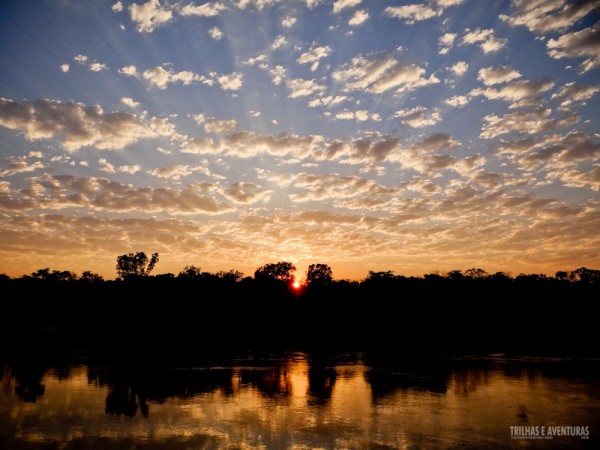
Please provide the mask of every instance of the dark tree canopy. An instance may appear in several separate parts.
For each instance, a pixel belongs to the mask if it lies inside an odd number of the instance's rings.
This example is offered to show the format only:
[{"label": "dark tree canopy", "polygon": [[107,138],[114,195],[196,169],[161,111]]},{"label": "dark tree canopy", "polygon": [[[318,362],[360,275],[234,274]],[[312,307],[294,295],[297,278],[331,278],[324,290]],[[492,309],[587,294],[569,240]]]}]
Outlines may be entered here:
[{"label": "dark tree canopy", "polygon": [[279,280],[287,282],[294,282],[294,275],[291,273],[297,269],[293,264],[289,262],[282,261],[277,263],[269,263],[262,266],[256,269],[254,276],[256,279],[269,280]]},{"label": "dark tree canopy", "polygon": [[307,270],[306,277],[306,284],[314,286],[325,286],[331,284],[333,280],[332,271],[331,267],[326,264],[322,264],[318,263],[309,265]]},{"label": "dark tree canopy", "polygon": [[138,252],[136,253],[130,253],[117,257],[117,261],[116,268],[118,276],[123,279],[133,277],[148,276],[160,258],[158,253],[153,253],[149,261],[148,258],[144,252]]}]

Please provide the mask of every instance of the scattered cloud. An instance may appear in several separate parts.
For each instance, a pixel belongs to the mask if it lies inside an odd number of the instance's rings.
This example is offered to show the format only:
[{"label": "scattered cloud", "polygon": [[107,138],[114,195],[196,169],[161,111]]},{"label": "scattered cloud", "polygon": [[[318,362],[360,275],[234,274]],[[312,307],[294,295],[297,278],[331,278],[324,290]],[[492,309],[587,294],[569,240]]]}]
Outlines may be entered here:
[{"label": "scattered cloud", "polygon": [[460,61],[451,66],[450,69],[456,76],[461,76],[465,74],[468,69],[469,64],[464,61]]},{"label": "scattered cloud", "polygon": [[363,2],[361,1],[363,0],[335,0],[333,3],[333,13],[338,13],[344,9],[353,7],[358,5]]},{"label": "scattered cloud", "polygon": [[133,100],[132,98],[128,97],[123,97],[120,102],[131,108],[137,108],[140,104],[140,103]]},{"label": "scattered cloud", "polygon": [[291,28],[297,21],[298,20],[294,17],[286,17],[286,18],[282,20],[281,25],[286,28]]},{"label": "scattered cloud", "polygon": [[181,15],[186,16],[213,17],[219,15],[220,12],[227,8],[221,3],[217,2],[211,3],[205,3],[199,6],[197,6],[192,3],[190,3],[182,7],[181,7],[179,11]]},{"label": "scattered cloud", "polygon": [[434,125],[442,120],[441,114],[437,111],[435,111],[428,113],[428,108],[421,106],[420,106],[409,109],[396,111],[393,116],[397,118],[402,118],[401,123],[402,123],[412,128],[419,128]]},{"label": "scattered cloud", "polygon": [[286,45],[287,45],[287,39],[282,35],[278,35],[274,40],[272,44],[271,45],[271,49],[274,50],[278,49]]},{"label": "scattered cloud", "polygon": [[553,94],[551,98],[560,102],[560,107],[567,107],[574,103],[583,102],[591,98],[600,91],[600,85],[590,86],[578,85],[574,82],[569,82],[562,87],[559,91]]},{"label": "scattered cloud", "polygon": [[120,69],[119,68],[119,73],[129,76],[136,77],[138,76],[137,69],[134,65],[128,65],[130,66],[125,66]]},{"label": "scattered cloud", "polygon": [[307,96],[320,92],[325,90],[325,86],[317,83],[314,79],[309,80],[297,78],[295,79],[287,80],[286,85],[289,91],[288,98],[295,98]]},{"label": "scattered cloud", "polygon": [[236,91],[241,89],[242,85],[242,81],[243,75],[238,72],[234,72],[227,75],[223,75],[218,77],[218,81],[222,89],[227,90],[231,90]]},{"label": "scattered cloud", "polygon": [[505,85],[501,88],[497,89],[491,88],[487,88],[483,90],[476,90],[472,91],[471,96],[480,93],[489,99],[498,100],[502,100],[512,102],[517,102],[540,94],[549,90],[554,87],[554,81],[548,78],[533,82],[528,80],[516,81]]},{"label": "scattered cloud", "polygon": [[123,165],[118,167],[117,170],[118,172],[123,173],[134,174],[140,171],[141,169],[140,165],[134,164],[136,165]]},{"label": "scattered cloud", "polygon": [[171,21],[173,17],[172,12],[160,4],[159,0],[149,0],[148,2],[141,4],[133,3],[129,8],[131,15],[131,20],[136,23],[137,32],[152,32],[156,28]]},{"label": "scattered cloud", "polygon": [[541,0],[530,2],[519,0],[513,0],[511,5],[513,10],[512,15],[500,15],[500,19],[514,26],[526,26],[530,31],[539,35],[568,28],[590,13],[600,7],[600,3],[596,0],[588,0],[573,2],[566,0]]},{"label": "scattered cloud", "polygon": [[372,58],[366,58],[362,56],[355,57],[340,70],[334,71],[332,75],[334,80],[343,84],[343,92],[364,91],[371,93],[380,94],[393,88],[397,94],[440,82],[433,74],[426,78],[424,69],[413,64],[396,61],[392,56],[385,54]]},{"label": "scattered cloud", "polygon": [[218,40],[222,39],[224,35],[222,31],[217,27],[215,26],[209,30],[209,34],[213,39]]},{"label": "scattered cloud", "polygon": [[173,165],[154,169],[148,171],[148,174],[152,175],[159,178],[165,179],[169,179],[173,180],[178,181],[182,178],[194,173],[198,173],[199,172],[205,175],[210,176],[210,172],[207,168],[203,166],[181,165]]},{"label": "scattered cloud", "polygon": [[439,53],[442,54],[447,54],[452,47],[453,47],[457,37],[457,33],[445,33],[438,39],[438,43],[440,47]]},{"label": "scattered cloud", "polygon": [[485,53],[489,53],[498,51],[506,45],[506,40],[494,38],[494,33],[492,29],[483,29],[478,28],[472,31],[466,29],[462,41],[463,44],[479,44],[479,45]]},{"label": "scattered cloud", "polygon": [[579,121],[579,116],[575,114],[569,114],[559,119],[550,119],[551,110],[541,108],[531,111],[521,111],[507,114],[503,116],[498,116],[494,114],[488,115],[484,117],[485,125],[484,123],[480,137],[484,139],[492,139],[499,136],[515,132],[515,133],[536,134],[548,131],[552,129],[571,125]]},{"label": "scattered cloud", "polygon": [[587,58],[581,65],[581,71],[584,73],[594,69],[600,69],[600,25],[597,24],[593,27],[589,27],[576,32],[567,33],[556,39],[551,39],[547,42],[548,54],[555,59],[584,57]]},{"label": "scattered cloud", "polygon": [[426,5],[420,4],[412,4],[403,6],[387,7],[385,8],[384,13],[393,18],[403,19],[406,24],[413,24],[418,21],[426,20],[441,14],[442,10],[436,10]]},{"label": "scattered cloud", "polygon": [[468,104],[470,100],[468,96],[462,95],[456,95],[444,100],[444,103],[450,106],[455,107],[459,107],[464,106]]},{"label": "scattered cloud", "polygon": [[60,68],[63,73],[67,73],[68,72],[70,68],[69,64],[62,64],[60,67]]},{"label": "scattered cloud", "polygon": [[113,4],[111,8],[113,12],[117,13],[123,11],[123,5],[121,1],[117,1],[117,2]]},{"label": "scattered cloud", "polygon": [[316,46],[314,43],[309,50],[301,54],[297,61],[300,64],[305,64],[312,63],[311,71],[315,71],[318,67],[320,59],[327,57],[331,52],[331,48],[328,46]]},{"label": "scattered cloud", "polygon": [[360,25],[366,21],[369,17],[368,11],[364,10],[357,10],[349,20],[348,23],[351,26],[356,26]]},{"label": "scattered cloud", "polygon": [[499,68],[489,67],[480,69],[478,73],[478,79],[484,83],[487,86],[508,82],[520,77],[522,75],[517,71],[507,66],[497,67]]},{"label": "scattered cloud", "polygon": [[31,141],[41,139],[58,139],[67,151],[74,151],[86,146],[92,146],[100,150],[120,149],[138,140],[157,136],[158,134],[150,125],[135,115],[120,112],[106,113],[98,106],[87,107],[79,103],[67,103],[49,100],[43,100],[33,103],[19,102],[0,98],[0,125],[7,128],[23,132],[26,138]]}]

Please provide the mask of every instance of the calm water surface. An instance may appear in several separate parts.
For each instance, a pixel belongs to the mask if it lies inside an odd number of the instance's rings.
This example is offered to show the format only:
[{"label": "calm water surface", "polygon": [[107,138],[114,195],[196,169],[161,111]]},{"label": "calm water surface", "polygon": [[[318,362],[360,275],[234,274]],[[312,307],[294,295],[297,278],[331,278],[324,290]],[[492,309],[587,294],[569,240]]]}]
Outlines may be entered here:
[{"label": "calm water surface", "polygon": [[[142,449],[161,448],[188,449],[238,448],[297,449],[330,448],[600,448],[600,360],[495,356],[414,361],[373,358],[359,354],[316,357],[301,353],[212,360],[196,364],[106,364],[84,360],[60,364],[5,363],[2,370],[0,397],[0,448],[78,448]],[[588,427],[589,437],[558,436],[543,440],[511,436],[511,426],[530,427],[572,426]]]}]

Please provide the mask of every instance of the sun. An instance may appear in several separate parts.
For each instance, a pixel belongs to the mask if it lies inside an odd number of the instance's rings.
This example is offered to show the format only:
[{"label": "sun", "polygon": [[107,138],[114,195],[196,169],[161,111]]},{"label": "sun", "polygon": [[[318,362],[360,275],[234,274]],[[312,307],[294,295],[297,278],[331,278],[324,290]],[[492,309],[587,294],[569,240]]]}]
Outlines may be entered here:
[{"label": "sun", "polygon": [[299,281],[298,282],[297,280],[292,283],[292,287],[297,290],[298,289],[300,289],[301,285]]}]

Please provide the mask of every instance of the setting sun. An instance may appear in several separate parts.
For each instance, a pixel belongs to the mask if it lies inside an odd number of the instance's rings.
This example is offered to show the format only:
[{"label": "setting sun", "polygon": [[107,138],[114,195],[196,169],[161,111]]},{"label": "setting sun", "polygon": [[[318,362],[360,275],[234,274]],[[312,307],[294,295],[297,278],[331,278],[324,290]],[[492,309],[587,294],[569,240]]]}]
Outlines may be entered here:
[{"label": "setting sun", "polygon": [[299,281],[294,281],[292,284],[293,288],[295,289],[299,289],[301,285]]}]

